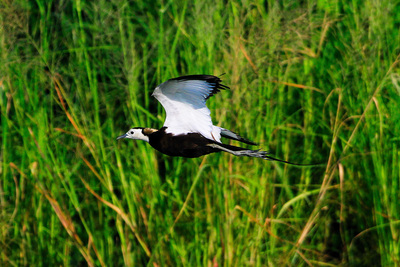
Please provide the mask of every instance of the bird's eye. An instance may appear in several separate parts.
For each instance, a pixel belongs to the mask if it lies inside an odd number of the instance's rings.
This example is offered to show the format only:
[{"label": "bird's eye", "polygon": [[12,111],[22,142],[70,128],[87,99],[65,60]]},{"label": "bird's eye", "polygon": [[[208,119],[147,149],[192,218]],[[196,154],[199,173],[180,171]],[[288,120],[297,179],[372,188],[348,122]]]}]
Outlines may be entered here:
[{"label": "bird's eye", "polygon": [[130,134],[133,135],[134,133],[134,131],[131,131]]}]

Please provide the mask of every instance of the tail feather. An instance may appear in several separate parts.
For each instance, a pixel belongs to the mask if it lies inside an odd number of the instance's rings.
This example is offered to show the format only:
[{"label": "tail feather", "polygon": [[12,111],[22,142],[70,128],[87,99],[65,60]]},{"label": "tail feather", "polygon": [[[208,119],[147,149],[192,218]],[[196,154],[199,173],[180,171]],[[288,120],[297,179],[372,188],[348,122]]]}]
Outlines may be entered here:
[{"label": "tail feather", "polygon": [[233,132],[229,130],[223,128],[219,128],[221,129],[221,131],[220,135],[223,137],[230,139],[235,140],[251,145],[258,145],[252,141],[251,141],[240,136],[240,135]]},{"label": "tail feather", "polygon": [[263,151],[259,149],[257,150],[251,150],[235,146],[224,144],[218,144],[216,147],[214,144],[214,147],[218,148],[218,145],[221,151],[224,151],[233,154],[237,156],[243,156],[261,158],[265,160],[276,161],[292,165],[301,166],[313,166],[322,165],[320,164],[302,164],[294,163],[287,161],[275,158],[271,156],[269,156],[271,152],[265,151]]}]

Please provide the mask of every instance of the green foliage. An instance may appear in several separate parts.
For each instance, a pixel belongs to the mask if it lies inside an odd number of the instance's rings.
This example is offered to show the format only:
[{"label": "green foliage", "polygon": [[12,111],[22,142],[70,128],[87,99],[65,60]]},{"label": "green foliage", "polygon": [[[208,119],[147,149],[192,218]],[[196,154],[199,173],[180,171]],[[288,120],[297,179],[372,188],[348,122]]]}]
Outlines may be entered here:
[{"label": "green foliage", "polygon": [[[400,105],[400,1],[378,1],[210,1],[36,1],[1,1],[0,6],[0,105],[1,109],[0,200],[0,265],[71,266],[87,265],[94,266],[266,266],[305,265],[400,266],[400,163]],[[184,74],[223,74],[222,79],[231,89],[214,96],[208,102],[215,123],[258,142],[278,158],[300,163],[325,163],[321,166],[301,168],[252,158],[239,158],[226,153],[213,154],[197,159],[172,158],[162,155],[143,142],[114,139],[134,126],[162,127],[164,110],[151,95],[154,86],[166,80]]]}]

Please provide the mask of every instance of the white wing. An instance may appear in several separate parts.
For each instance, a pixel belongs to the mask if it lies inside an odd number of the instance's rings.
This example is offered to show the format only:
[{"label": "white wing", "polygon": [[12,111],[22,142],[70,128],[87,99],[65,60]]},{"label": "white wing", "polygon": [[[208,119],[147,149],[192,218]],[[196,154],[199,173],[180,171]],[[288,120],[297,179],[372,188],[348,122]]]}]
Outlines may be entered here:
[{"label": "white wing", "polygon": [[176,135],[191,133],[199,133],[208,139],[220,142],[220,137],[221,129],[213,125],[209,110],[206,105],[206,100],[221,89],[229,88],[220,83],[220,78],[209,75],[190,75],[168,80],[160,85],[154,90],[153,95],[162,105],[166,112],[166,119],[163,127],[167,127],[166,132],[172,133]]}]

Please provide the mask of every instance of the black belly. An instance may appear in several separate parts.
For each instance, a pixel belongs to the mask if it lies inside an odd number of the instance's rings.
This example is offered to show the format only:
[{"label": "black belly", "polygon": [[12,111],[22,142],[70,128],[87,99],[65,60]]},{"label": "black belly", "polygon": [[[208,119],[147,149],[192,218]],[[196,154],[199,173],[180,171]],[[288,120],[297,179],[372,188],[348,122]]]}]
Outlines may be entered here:
[{"label": "black belly", "polygon": [[150,135],[149,136],[149,142],[151,146],[162,153],[170,156],[174,156],[192,158],[198,157],[215,152],[221,151],[220,150],[206,145],[211,144],[216,142],[208,139],[197,133],[189,133],[189,134],[173,136],[172,134],[165,133],[165,130],[161,129],[160,130]]}]

